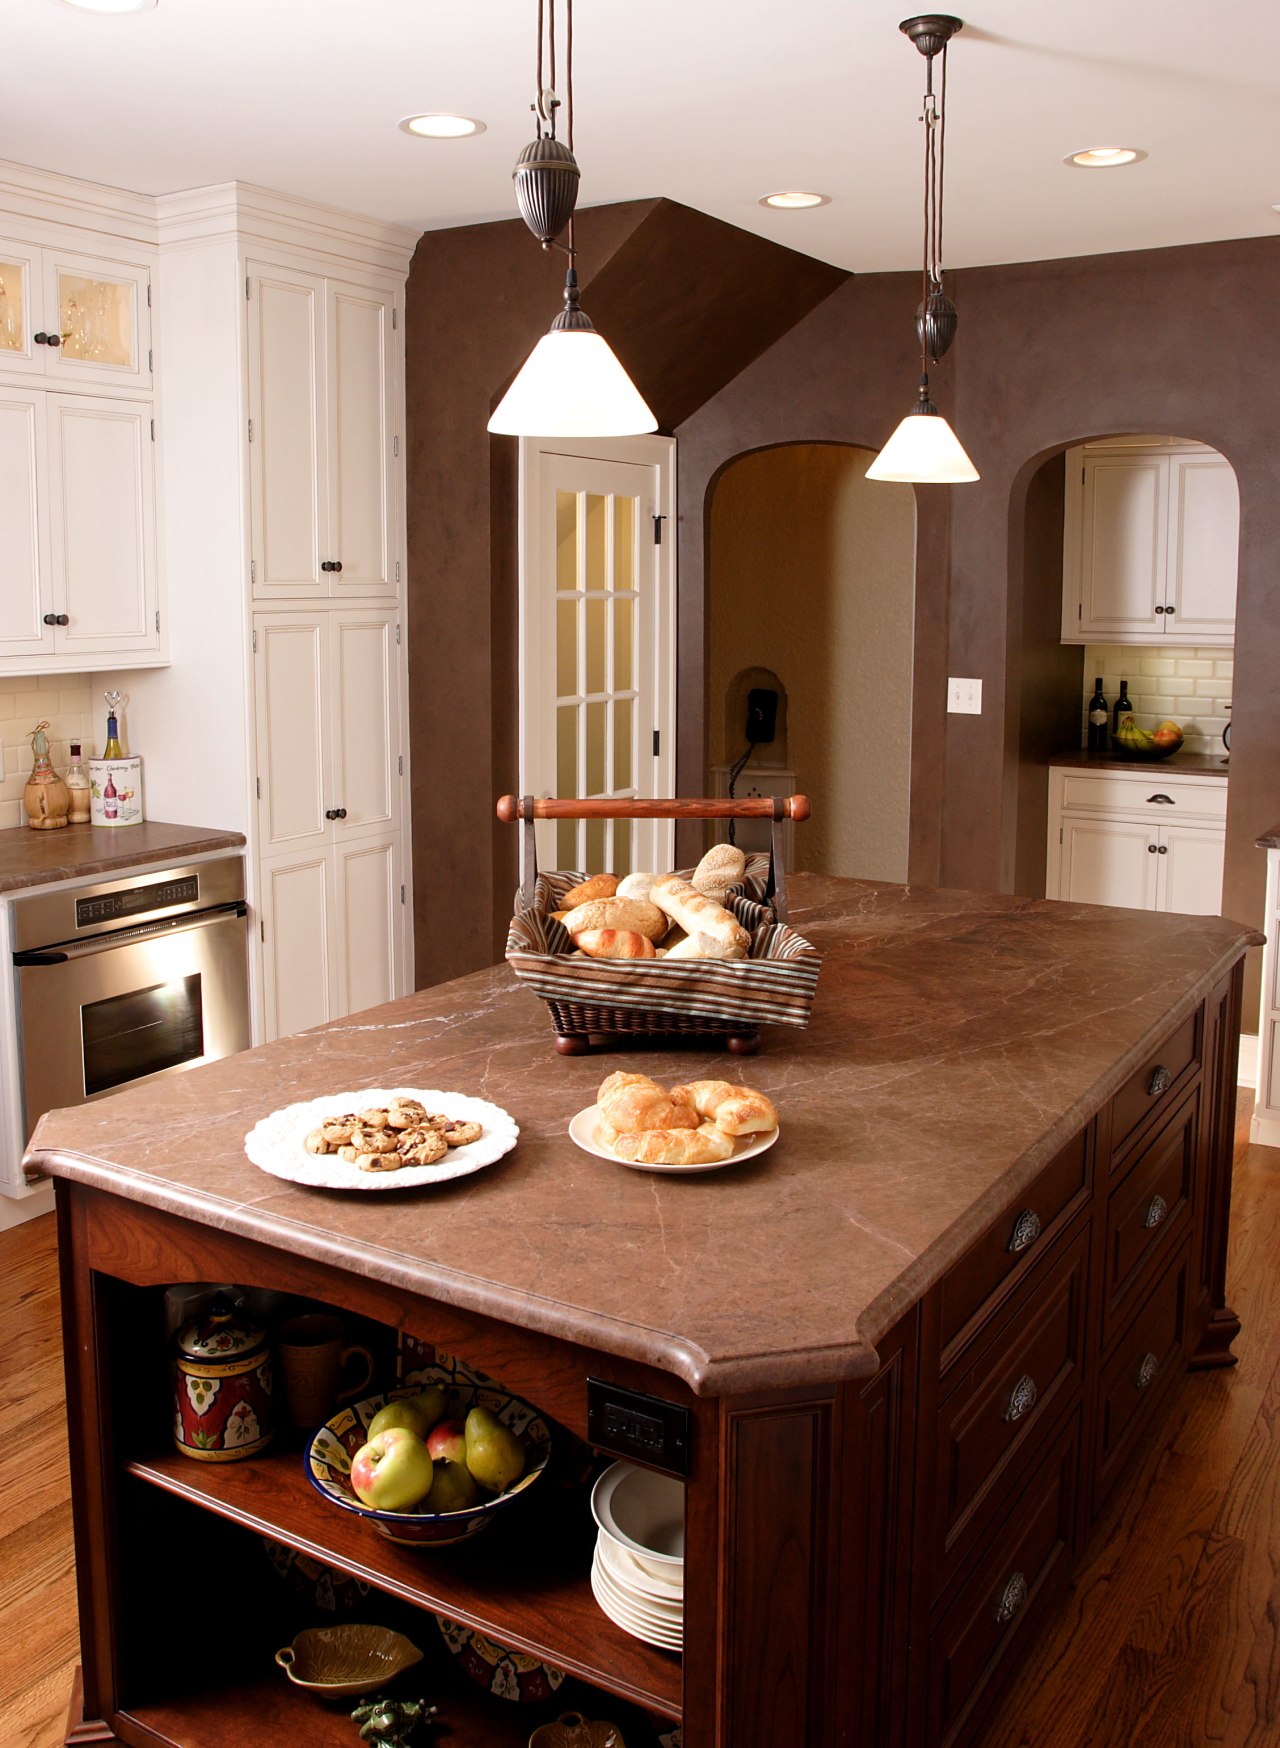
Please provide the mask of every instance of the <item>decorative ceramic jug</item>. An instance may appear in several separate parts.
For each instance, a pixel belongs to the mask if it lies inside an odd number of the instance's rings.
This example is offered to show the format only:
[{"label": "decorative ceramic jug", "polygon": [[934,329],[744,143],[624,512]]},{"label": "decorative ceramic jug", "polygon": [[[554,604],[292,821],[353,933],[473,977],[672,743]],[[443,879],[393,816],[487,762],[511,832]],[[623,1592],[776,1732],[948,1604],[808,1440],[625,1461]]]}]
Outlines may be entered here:
[{"label": "decorative ceramic jug", "polygon": [[32,744],[33,767],[24,789],[23,799],[30,829],[55,829],[68,826],[69,793],[64,782],[52,767],[46,730],[50,727],[48,720],[42,720],[28,736]]},{"label": "decorative ceramic jug", "polygon": [[269,1443],[274,1430],[271,1365],[266,1333],[229,1296],[220,1293],[206,1310],[184,1323],[176,1336],[174,1438],[177,1449],[196,1460],[226,1462],[254,1455]]}]

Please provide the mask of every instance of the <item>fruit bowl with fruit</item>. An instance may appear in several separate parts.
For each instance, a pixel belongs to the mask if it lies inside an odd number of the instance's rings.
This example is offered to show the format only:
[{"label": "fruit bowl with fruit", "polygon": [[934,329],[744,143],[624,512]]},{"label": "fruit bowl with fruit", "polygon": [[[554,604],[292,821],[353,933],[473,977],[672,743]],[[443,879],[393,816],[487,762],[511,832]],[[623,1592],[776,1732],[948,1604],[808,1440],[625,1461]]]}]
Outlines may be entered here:
[{"label": "fruit bowl with fruit", "polygon": [[309,1438],[304,1461],[311,1484],[332,1505],[367,1519],[379,1533],[397,1542],[419,1548],[456,1545],[489,1527],[500,1511],[525,1493],[541,1477],[550,1456],[550,1432],[545,1420],[526,1402],[442,1354],[436,1366],[419,1369],[415,1386],[364,1398],[338,1412]]},{"label": "fruit bowl with fruit", "polygon": [[1113,756],[1124,759],[1145,760],[1162,760],[1177,752],[1184,742],[1183,731],[1177,723],[1168,720],[1161,722],[1153,732],[1140,728],[1132,715],[1125,715],[1112,736]]}]

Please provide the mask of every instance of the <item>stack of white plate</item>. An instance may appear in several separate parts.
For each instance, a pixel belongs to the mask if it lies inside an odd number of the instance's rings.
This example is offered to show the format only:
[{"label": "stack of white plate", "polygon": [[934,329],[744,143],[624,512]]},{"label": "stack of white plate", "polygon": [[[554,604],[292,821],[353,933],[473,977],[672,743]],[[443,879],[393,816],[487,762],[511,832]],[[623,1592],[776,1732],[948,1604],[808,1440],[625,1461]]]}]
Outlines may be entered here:
[{"label": "stack of white plate", "polygon": [[593,1592],[604,1613],[625,1631],[647,1643],[679,1652],[683,1643],[684,1539],[684,1486],[680,1481],[619,1461],[598,1479],[592,1493],[592,1509],[599,1529],[591,1577]]}]

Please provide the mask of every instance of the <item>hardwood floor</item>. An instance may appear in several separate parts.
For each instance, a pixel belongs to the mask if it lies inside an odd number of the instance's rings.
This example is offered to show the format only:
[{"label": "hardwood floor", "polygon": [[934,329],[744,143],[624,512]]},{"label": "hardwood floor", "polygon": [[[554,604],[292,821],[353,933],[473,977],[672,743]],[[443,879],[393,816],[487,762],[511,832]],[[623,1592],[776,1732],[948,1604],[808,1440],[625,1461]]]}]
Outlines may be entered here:
[{"label": "hardwood floor", "polygon": [[[983,1748],[1275,1748],[1280,1742],[1280,1206],[1280,1150],[1246,1146],[1244,1122],[1238,1133],[1229,1284],[1229,1300],[1242,1319],[1237,1368],[1190,1378],[1154,1442],[1100,1524],[1091,1553],[980,1741]],[[62,1437],[62,1378],[53,1220],[46,1217],[0,1235],[0,1711],[4,1748],[54,1748],[61,1740],[77,1645],[68,1475]]]}]

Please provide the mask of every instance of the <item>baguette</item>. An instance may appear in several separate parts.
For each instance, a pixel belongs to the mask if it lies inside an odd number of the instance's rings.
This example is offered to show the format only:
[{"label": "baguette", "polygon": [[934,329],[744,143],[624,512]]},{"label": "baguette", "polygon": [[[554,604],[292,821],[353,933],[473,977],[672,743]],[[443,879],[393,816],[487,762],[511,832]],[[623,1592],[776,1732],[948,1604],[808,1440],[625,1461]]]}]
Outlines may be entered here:
[{"label": "baguette", "polygon": [[728,1134],[739,1135],[770,1132],[778,1126],[778,1113],[771,1100],[755,1089],[718,1080],[700,1080],[671,1089],[672,1101],[691,1104],[701,1117],[710,1121]]},{"label": "baguette", "polygon": [[665,875],[654,883],[651,894],[652,903],[687,931],[690,936],[702,933],[749,951],[751,940],[749,933],[724,907],[699,893],[690,883],[676,875]]},{"label": "baguette", "polygon": [[590,957],[598,959],[628,959],[651,958],[656,957],[654,943],[644,935],[637,932],[612,929],[581,930],[574,938],[578,947]]},{"label": "baguette", "polygon": [[642,934],[656,944],[668,930],[668,917],[654,904],[617,898],[608,898],[588,902],[573,909],[562,919],[564,927],[575,937],[585,930],[620,930]]},{"label": "baguette", "polygon": [[617,896],[627,899],[648,901],[653,883],[659,876],[654,872],[635,872],[625,877],[618,885]]},{"label": "baguette", "polygon": [[743,852],[734,845],[721,843],[715,845],[703,856],[690,878],[690,882],[698,892],[722,904],[729,888],[739,882],[745,873],[746,861]]},{"label": "baguette", "polygon": [[717,1163],[729,1159],[734,1151],[734,1139],[709,1122],[695,1129],[653,1129],[639,1132],[617,1131],[608,1145],[616,1156],[632,1163],[694,1166]]},{"label": "baguette", "polygon": [[699,931],[683,937],[668,950],[667,956],[682,959],[699,959],[722,960],[744,959],[748,956],[746,948],[736,941],[727,940]]},{"label": "baguette", "polygon": [[611,874],[601,874],[589,878],[566,892],[561,901],[561,909],[570,910],[581,904],[595,900],[613,897],[617,893],[619,883],[617,877]]}]

